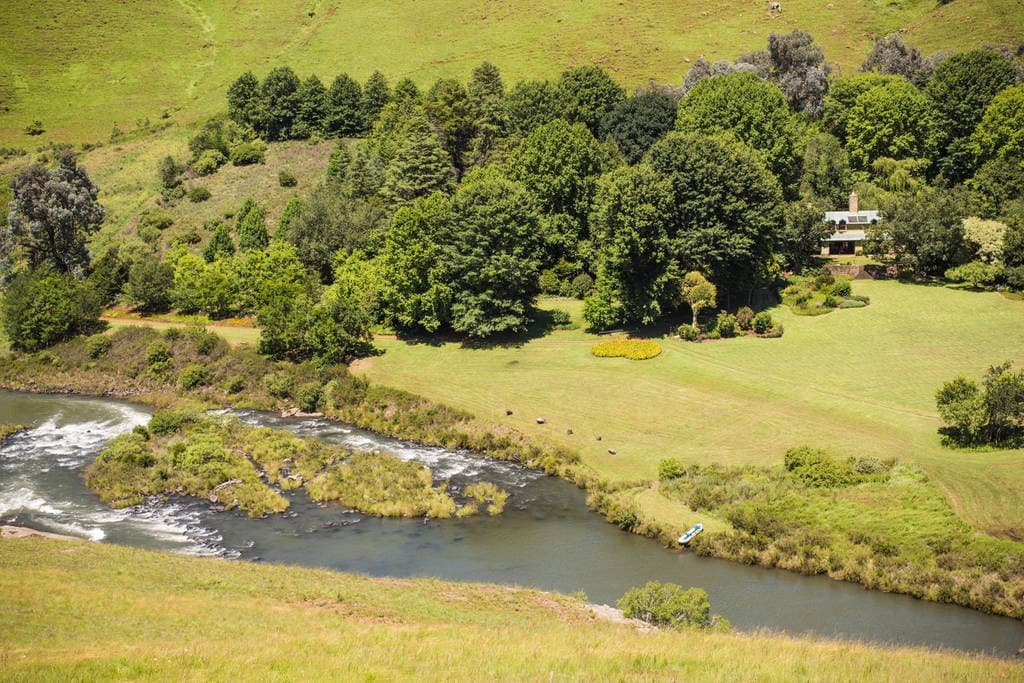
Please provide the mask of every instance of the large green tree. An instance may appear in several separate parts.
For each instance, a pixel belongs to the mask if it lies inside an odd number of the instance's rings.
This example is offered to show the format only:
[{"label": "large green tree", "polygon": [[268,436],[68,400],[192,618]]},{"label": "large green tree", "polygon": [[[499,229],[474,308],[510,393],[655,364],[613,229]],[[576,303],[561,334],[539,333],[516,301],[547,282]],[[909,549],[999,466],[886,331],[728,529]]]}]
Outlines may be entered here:
[{"label": "large green tree", "polygon": [[535,129],[510,156],[507,162],[507,173],[510,178],[523,184],[536,201],[541,211],[547,218],[548,261],[553,264],[563,257],[571,261],[577,259],[579,242],[588,236],[588,218],[598,178],[604,169],[604,156],[600,144],[582,123],[570,124],[560,118]]},{"label": "large green tree", "polygon": [[604,134],[609,135],[614,139],[627,162],[633,164],[639,162],[650,147],[672,130],[675,124],[678,103],[676,99],[667,93],[652,91],[637,94],[618,103],[602,120],[601,129]]},{"label": "large green tree", "polygon": [[527,135],[539,126],[549,123],[559,117],[557,88],[550,81],[528,80],[517,82],[503,99],[502,106],[511,131],[520,136]]},{"label": "large green tree", "polygon": [[439,263],[437,280],[449,283],[452,289],[450,326],[454,330],[472,337],[483,338],[498,334],[524,331],[531,319],[533,302],[539,291],[538,278],[544,249],[538,231],[539,217],[531,197],[523,187],[492,170],[476,172],[466,179],[455,194],[442,257]]},{"label": "large green tree", "polygon": [[266,226],[264,210],[251,198],[247,198],[243,203],[236,216],[235,230],[238,237],[238,245],[240,250],[244,252],[252,249],[263,250],[269,243],[269,237]]},{"label": "large green tree", "polygon": [[885,75],[872,72],[865,72],[842,77],[833,81],[823,101],[822,126],[825,130],[838,138],[841,142],[845,143],[847,138],[847,126],[850,114],[857,100],[862,94],[875,87],[900,80],[899,76]]},{"label": "large green tree", "polygon": [[460,82],[454,79],[438,79],[424,96],[423,106],[431,123],[437,132],[442,145],[449,156],[451,165],[461,173],[468,166],[468,156],[476,130],[475,123],[476,114],[468,92]]},{"label": "large green tree", "polygon": [[992,50],[974,50],[954,55],[937,66],[925,88],[925,92],[931,101],[936,113],[937,150],[939,154],[937,169],[949,180],[960,181],[971,175],[973,158],[966,142],[982,119],[987,108],[997,94],[1016,82],[1016,69],[1009,59]]},{"label": "large green tree", "polygon": [[995,159],[1005,159],[1012,160],[1019,164],[1024,162],[1024,84],[1005,89],[995,96],[986,109],[972,136],[972,142],[979,161],[983,163]]},{"label": "large green tree", "polygon": [[296,94],[298,102],[295,121],[290,137],[301,139],[305,139],[315,135],[324,133],[328,107],[328,92],[320,79],[314,74],[302,82]]},{"label": "large green tree", "polygon": [[266,140],[285,140],[291,138],[298,113],[300,104],[299,92],[300,80],[290,67],[282,66],[270,71],[260,85],[258,110],[254,127]]},{"label": "large green tree", "polygon": [[381,111],[391,100],[391,91],[386,78],[380,71],[374,71],[362,88],[360,103],[360,116],[365,131],[373,125]]},{"label": "large green tree", "polygon": [[97,201],[98,190],[70,150],[62,150],[55,168],[47,168],[39,164],[33,164],[18,174],[11,184],[12,195],[6,226],[0,226],[0,230],[6,233],[0,240],[0,260],[7,259],[14,260],[12,250],[19,249],[33,268],[47,262],[59,272],[81,276],[89,268],[90,258],[85,239],[97,230],[105,215],[104,210]]},{"label": "large green tree", "polygon": [[869,89],[858,96],[849,114],[847,122],[847,147],[851,161],[857,169],[868,169],[875,160],[881,157],[889,157],[895,159],[933,159],[935,152],[935,127],[934,110],[927,97],[905,79],[895,79]]},{"label": "large green tree", "polygon": [[382,284],[381,298],[385,322],[403,333],[423,332],[434,333],[449,321],[452,292],[450,284],[438,279],[438,265],[443,257],[445,246],[440,239],[449,233],[447,226],[451,219],[451,199],[438,193],[417,200],[410,205],[399,209],[393,217],[380,258],[380,268]]},{"label": "large green tree", "polygon": [[728,137],[678,133],[672,133],[651,148],[646,160],[654,170],[669,181],[672,189],[673,201],[669,232],[676,258],[682,269],[705,272],[726,296],[747,294],[754,286],[773,252],[783,220],[781,187],[758,154],[742,143]]},{"label": "large green tree", "polygon": [[6,335],[13,349],[32,352],[45,348],[81,333],[92,331],[97,325],[101,304],[88,284],[66,273],[58,272],[50,264],[44,264],[38,268],[23,270],[6,286],[3,297],[3,324]]},{"label": "large green tree", "polygon": [[325,125],[326,132],[330,135],[342,137],[349,137],[357,135],[364,131],[363,113],[361,109],[362,89],[360,85],[347,74],[341,74],[335,78],[327,94]]},{"label": "large green tree", "polygon": [[678,274],[667,229],[672,212],[672,193],[669,183],[644,164],[614,170],[602,178],[595,201],[592,226],[598,255],[596,293],[586,302],[584,315],[593,328],[607,328],[619,325],[650,324],[666,313],[675,298],[678,288]]},{"label": "large green tree", "polygon": [[676,127],[679,132],[709,135],[721,132],[729,132],[756,151],[790,194],[795,194],[799,168],[794,130],[785,97],[779,88],[749,72],[739,72],[727,75],[708,78],[697,84],[680,103]]},{"label": "large green tree", "polygon": [[963,219],[966,213],[960,198],[952,192],[936,189],[895,196],[882,205],[886,220],[869,230],[865,248],[867,252],[891,261],[900,268],[913,271],[918,276],[929,275],[940,276],[947,270],[964,262],[970,257],[964,239]]},{"label": "large green tree", "polygon": [[600,134],[600,122],[621,100],[625,99],[625,91],[601,67],[593,65],[570,68],[563,72],[556,86],[556,101],[562,117],[573,123],[583,123],[596,136]]}]

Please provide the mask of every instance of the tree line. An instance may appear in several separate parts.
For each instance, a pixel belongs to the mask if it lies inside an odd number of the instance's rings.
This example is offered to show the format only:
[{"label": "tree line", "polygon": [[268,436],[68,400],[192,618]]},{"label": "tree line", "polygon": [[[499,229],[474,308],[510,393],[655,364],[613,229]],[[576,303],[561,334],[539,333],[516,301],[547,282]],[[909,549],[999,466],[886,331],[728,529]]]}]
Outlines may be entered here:
[{"label": "tree line", "polygon": [[[241,207],[233,225],[211,225],[207,243],[148,256],[122,267],[124,296],[142,303],[146,281],[160,281],[165,295],[153,306],[205,311],[211,315],[250,314],[259,318],[271,354],[348,357],[365,349],[369,326],[380,322],[407,334],[453,333],[481,339],[525,330],[534,317],[533,301],[540,292],[585,297],[585,318],[594,329],[648,324],[685,309],[684,276],[699,271],[715,286],[717,307],[734,310],[748,303],[753,289],[772,285],[781,272],[805,268],[830,230],[821,212],[842,205],[851,188],[886,216],[867,242],[870,250],[915,275],[964,275],[983,285],[1024,286],[1024,155],[1020,61],[995,49],[926,59],[895,36],[879,40],[859,73],[838,77],[808,33],[771,35],[767,49],[727,62],[696,62],[679,88],[653,85],[630,95],[599,66],[572,67],[555,80],[521,81],[507,89],[497,68],[487,62],[474,69],[467,83],[442,78],[423,91],[406,79],[393,87],[377,72],[362,86],[343,73],[327,88],[314,75],[302,80],[287,67],[276,67],[261,80],[246,72],[228,89],[227,114],[204,124],[189,143],[189,162],[161,161],[161,185],[177,186],[183,174],[213,172],[224,159],[274,140],[322,136],[339,138],[322,184],[287,206],[274,236],[268,235],[259,205]],[[0,239],[1,253],[34,266],[45,259],[25,227],[29,201],[16,189],[10,229]],[[310,341],[309,333],[343,322],[351,328],[346,351],[332,354]],[[253,278],[278,279],[255,266],[260,259],[289,263],[280,294],[259,296]],[[93,278],[106,257],[65,272]],[[76,234],[84,235],[98,222],[93,215]],[[226,294],[215,283],[232,283],[238,294]]]}]

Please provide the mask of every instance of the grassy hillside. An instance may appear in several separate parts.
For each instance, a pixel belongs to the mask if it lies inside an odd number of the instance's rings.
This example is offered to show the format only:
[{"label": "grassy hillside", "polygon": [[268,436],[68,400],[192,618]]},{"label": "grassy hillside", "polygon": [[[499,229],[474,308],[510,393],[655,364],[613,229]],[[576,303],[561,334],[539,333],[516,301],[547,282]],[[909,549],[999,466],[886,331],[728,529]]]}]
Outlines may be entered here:
[{"label": "grassy hillside", "polygon": [[816,317],[795,317],[782,307],[772,311],[786,326],[782,339],[744,338],[695,344],[666,339],[662,355],[648,361],[596,358],[589,351],[596,338],[581,331],[556,332],[518,347],[468,348],[456,344],[432,345],[380,340],[385,355],[359,362],[357,369],[376,382],[405,389],[578,450],[589,465],[606,477],[620,481],[655,480],[659,459],[671,456],[690,463],[779,465],[787,448],[803,444],[826,448],[840,456],[892,457],[922,467],[948,496],[959,515],[978,528],[1015,535],[1024,534],[1024,459],[1020,450],[971,454],[941,447],[933,395],[941,383],[960,373],[976,377],[989,365],[1009,359],[1024,364],[1024,307],[997,295],[891,282],[857,281],[854,292],[871,296],[872,305]]},{"label": "grassy hillside", "polygon": [[[222,108],[225,86],[247,68],[262,74],[277,64],[289,63],[302,75],[314,71],[326,79],[344,70],[363,80],[378,67],[394,80],[407,76],[425,85],[442,75],[465,78],[473,67],[486,59],[501,67],[507,79],[554,76],[569,65],[594,62],[604,66],[629,87],[645,84],[649,78],[678,84],[695,58],[732,58],[745,51],[764,47],[768,34],[806,28],[821,42],[828,58],[848,72],[859,65],[875,37],[906,28],[905,39],[925,51],[964,49],[987,43],[1016,43],[1024,33],[1024,11],[1019,0],[960,0],[941,6],[933,0],[838,0],[828,4],[813,0],[785,0],[782,14],[770,16],[761,0],[683,3],[672,0],[596,1],[561,0],[496,3],[491,0],[373,1],[202,0],[69,3],[56,0],[0,4],[0,145],[35,146],[40,141],[91,142],[108,139],[114,125],[126,131],[144,121],[189,124]],[[47,133],[32,139],[22,132],[32,120],[41,120]]]},{"label": "grassy hillside", "polygon": [[372,579],[323,571],[173,556],[100,544],[33,538],[0,540],[0,635],[4,678],[44,680],[89,679],[177,680],[186,679],[337,680],[366,679],[407,680],[661,680],[796,680],[800,679],[857,680],[1015,679],[1023,674],[1018,663],[918,649],[895,649],[767,635],[715,634],[694,631],[642,633],[630,625],[600,621],[578,600],[555,594],[496,586],[435,581]]}]

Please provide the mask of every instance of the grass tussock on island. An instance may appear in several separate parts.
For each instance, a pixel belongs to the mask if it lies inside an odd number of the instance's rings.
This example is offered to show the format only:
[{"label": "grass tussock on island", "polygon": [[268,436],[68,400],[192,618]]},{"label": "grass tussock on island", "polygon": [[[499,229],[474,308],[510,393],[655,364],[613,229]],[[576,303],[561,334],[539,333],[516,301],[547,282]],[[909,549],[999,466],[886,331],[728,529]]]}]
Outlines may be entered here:
[{"label": "grass tussock on island", "polygon": [[11,436],[28,428],[27,426],[18,424],[0,423],[0,443],[1,443]]},{"label": "grass tussock on island", "polygon": [[438,518],[476,514],[481,496],[504,500],[508,494],[492,484],[466,494],[467,502],[461,506],[449,492],[446,481],[435,487],[430,470],[420,464],[407,462],[387,453],[361,453],[278,430],[246,426],[233,419],[206,415],[195,410],[179,409],[155,413],[147,428],[137,427],[133,432],[115,437],[86,471],[86,484],[113,508],[141,504],[147,496],[181,494],[203,498],[226,509],[241,509],[254,518],[285,511],[290,503],[281,492],[304,487],[313,501],[335,501],[366,514],[390,517],[415,517],[425,515]]},{"label": "grass tussock on island", "polygon": [[288,680],[379,678],[407,680],[630,680],[634,679],[797,680],[813,677],[829,680],[1004,680],[1020,676],[1020,664],[975,655],[796,638],[771,634],[735,634],[687,628],[640,632],[632,625],[599,620],[580,600],[557,594],[489,585],[420,580],[375,579],[320,570],[193,558],[102,544],[29,538],[0,541],[0,594],[5,596],[0,625],[5,647],[5,675],[15,679],[248,679],[260,671]]}]

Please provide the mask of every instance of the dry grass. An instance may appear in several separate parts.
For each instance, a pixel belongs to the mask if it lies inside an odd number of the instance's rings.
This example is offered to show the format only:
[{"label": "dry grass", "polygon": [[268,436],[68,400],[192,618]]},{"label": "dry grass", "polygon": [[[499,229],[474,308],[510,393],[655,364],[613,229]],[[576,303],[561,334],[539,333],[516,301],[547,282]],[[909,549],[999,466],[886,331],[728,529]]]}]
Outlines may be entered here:
[{"label": "dry grass", "polygon": [[0,640],[4,641],[3,676],[11,679],[260,680],[702,680],[996,680],[1021,678],[1019,663],[920,649],[897,649],[760,634],[720,634],[695,631],[642,633],[631,626],[598,620],[581,602],[555,594],[477,584],[455,584],[437,581],[373,579],[325,571],[189,558],[106,545],[29,538],[0,540]]}]

